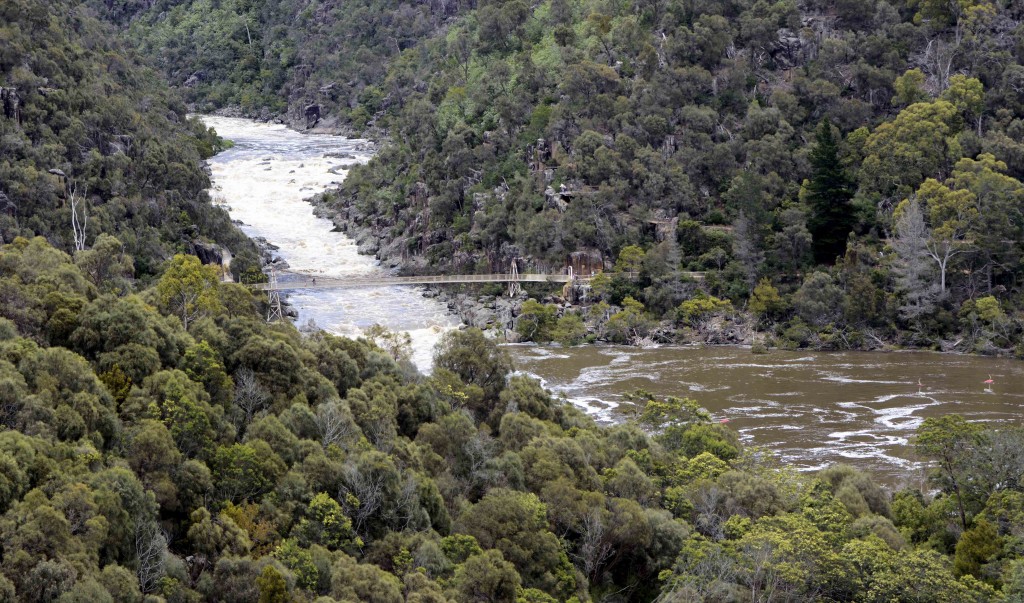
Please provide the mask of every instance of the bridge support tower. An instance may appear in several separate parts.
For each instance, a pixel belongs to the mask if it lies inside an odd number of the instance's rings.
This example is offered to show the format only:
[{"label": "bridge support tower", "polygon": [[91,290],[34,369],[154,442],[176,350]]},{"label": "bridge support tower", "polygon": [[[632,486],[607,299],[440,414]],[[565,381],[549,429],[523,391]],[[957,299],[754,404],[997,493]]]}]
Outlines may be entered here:
[{"label": "bridge support tower", "polygon": [[577,277],[571,264],[568,268],[568,273],[569,279],[564,286],[562,292],[563,296],[568,302],[573,303],[575,302],[577,282]]},{"label": "bridge support tower", "polygon": [[522,287],[518,281],[519,275],[517,260],[513,259],[511,262],[510,273],[512,279],[509,284],[509,297],[515,297],[522,293]]},{"label": "bridge support tower", "polygon": [[276,269],[271,269],[268,293],[268,312],[267,321],[272,322],[276,320],[283,320],[283,314],[280,296],[280,291],[278,288]]}]

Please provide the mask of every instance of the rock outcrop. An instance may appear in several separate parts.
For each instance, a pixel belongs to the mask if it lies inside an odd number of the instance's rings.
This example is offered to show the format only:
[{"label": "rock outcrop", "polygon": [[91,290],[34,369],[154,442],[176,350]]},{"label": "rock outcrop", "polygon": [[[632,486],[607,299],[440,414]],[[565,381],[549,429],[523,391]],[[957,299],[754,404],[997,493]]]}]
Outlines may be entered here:
[{"label": "rock outcrop", "polygon": [[200,241],[192,241],[191,244],[193,253],[198,257],[203,264],[210,264],[219,265],[223,263],[223,254],[222,249],[218,245],[207,243]]},{"label": "rock outcrop", "polygon": [[304,109],[304,114],[306,121],[306,128],[309,129],[315,127],[321,118],[321,108],[319,104],[309,104]]},{"label": "rock outcrop", "polygon": [[6,118],[16,120],[20,119],[20,99],[17,88],[11,87],[0,87],[0,107],[2,107],[3,113]]}]

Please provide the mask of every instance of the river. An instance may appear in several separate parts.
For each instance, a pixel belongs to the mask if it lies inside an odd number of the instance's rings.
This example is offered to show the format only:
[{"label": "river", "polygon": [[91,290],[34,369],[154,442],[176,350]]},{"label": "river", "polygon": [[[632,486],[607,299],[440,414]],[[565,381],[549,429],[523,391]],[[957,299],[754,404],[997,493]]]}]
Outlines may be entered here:
[{"label": "river", "polygon": [[[543,346],[513,346],[518,369],[543,377],[546,386],[565,394],[568,399],[606,421],[615,420],[614,408],[624,393],[640,388],[658,394],[693,398],[711,412],[716,421],[726,420],[750,444],[766,447],[799,469],[812,470],[841,462],[870,470],[888,484],[896,485],[920,476],[919,466],[908,440],[926,417],[957,413],[976,421],[1019,424],[1024,414],[1024,363],[1016,360],[917,352],[822,352],[773,350],[768,354],[754,355],[748,349],[733,347],[669,347],[640,349],[617,346],[565,349]],[[982,382],[992,377],[991,388]]]},{"label": "river", "polygon": [[[758,356],[743,348],[630,348],[619,346],[596,346],[566,349],[553,346],[508,345],[518,369],[539,377],[549,387],[603,421],[615,421],[613,409],[624,393],[640,388],[662,395],[690,396],[741,434],[746,444],[766,447],[799,469],[812,470],[842,461],[869,470],[890,485],[913,481],[921,475],[908,438],[926,417],[956,412],[976,421],[1020,423],[1024,406],[1024,363],[1013,360],[922,353],[834,353],[774,351]],[[372,258],[358,254],[354,243],[325,219],[316,217],[306,199],[342,181],[347,166],[370,159],[360,141],[324,135],[299,134],[284,127],[229,118],[203,117],[204,121],[236,145],[210,160],[215,202],[224,204],[248,235],[268,239],[296,272],[335,277],[388,273]],[[311,320],[328,331],[351,336],[376,323],[412,334],[414,363],[423,371],[429,371],[433,345],[444,331],[459,324],[442,303],[423,296],[421,288],[391,287],[374,289],[297,290],[288,295],[302,325]],[[989,392],[983,383],[990,375],[994,381]]]},{"label": "river", "polygon": [[[330,220],[315,216],[307,199],[341,182],[347,173],[346,167],[369,160],[364,141],[327,135],[298,133],[282,125],[264,124],[242,119],[206,116],[202,120],[236,146],[209,159],[213,184],[211,195],[215,203],[224,205],[249,237],[262,237],[279,248],[275,253],[289,263],[290,270],[315,276],[338,277],[381,275],[389,274],[374,258],[359,254],[354,242],[336,230]],[[423,297],[423,288],[388,287],[378,288],[327,290],[300,289],[289,292],[288,300],[298,312],[298,324],[305,325],[311,320],[321,328],[340,335],[357,336],[373,324],[382,324],[394,330],[409,332],[412,338],[412,360],[420,370],[428,371],[432,361],[432,350],[441,333],[460,324],[439,301]],[[285,274],[279,280],[285,284],[290,278]]]}]

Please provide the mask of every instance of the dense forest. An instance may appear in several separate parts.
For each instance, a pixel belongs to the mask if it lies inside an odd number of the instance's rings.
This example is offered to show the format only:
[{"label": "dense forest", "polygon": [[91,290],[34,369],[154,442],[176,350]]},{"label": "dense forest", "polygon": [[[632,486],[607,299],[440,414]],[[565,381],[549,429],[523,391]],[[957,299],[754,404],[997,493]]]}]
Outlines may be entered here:
[{"label": "dense forest", "polygon": [[350,110],[360,99],[371,107],[386,106],[391,102],[380,87],[387,74],[387,65],[406,50],[435,35],[448,18],[475,7],[475,3],[444,0],[413,4],[391,0],[356,0],[344,3],[297,0],[90,0],[103,16],[127,29],[130,38],[183,94],[183,99],[201,111],[230,108],[252,117],[282,117],[296,125],[314,125],[322,114],[325,123],[346,126],[352,121],[357,129],[365,128],[374,116],[365,109]]},{"label": "dense forest", "polygon": [[[209,260],[220,255],[219,246],[229,247],[238,256],[237,271],[258,266],[255,247],[231,224],[226,212],[211,207],[206,190],[210,183],[199,162],[220,149],[223,143],[197,121],[186,119],[185,103],[169,90],[157,72],[143,66],[110,26],[101,22],[84,7],[68,0],[5,0],[0,5],[0,91],[3,97],[0,109],[0,241],[9,242],[18,236],[42,235],[63,251],[87,251],[95,255],[120,255],[120,264],[101,276],[103,289],[124,288],[124,277],[150,278],[161,269],[160,262],[177,252],[199,253]],[[17,291],[4,291],[4,303],[18,304]]]},{"label": "dense forest", "polygon": [[1003,352],[1020,340],[1021,119],[1022,35],[1016,5],[922,0],[913,6],[844,1],[826,6],[715,1],[626,3],[376,4],[231,0],[2,0],[0,9],[0,602],[394,602],[711,601],[1024,602],[1024,428],[975,424],[955,415],[925,420],[912,444],[930,468],[927,482],[890,492],[850,466],[803,475],[751,447],[692,400],[634,392],[617,425],[603,426],[514,370],[506,351],[478,330],[451,331],[440,341],[429,377],[415,371],[402,337],[379,328],[357,341],[266,319],[267,299],[223,278],[217,258],[228,249],[233,272],[259,269],[257,250],[209,200],[201,160],[229,144],[186,116],[187,108],[241,107],[245,112],[300,116],[317,104],[322,118],[387,135],[392,142],[332,200],[352,223],[374,226],[383,246],[424,269],[482,269],[516,258],[557,268],[572,251],[609,260],[585,317],[534,301],[524,304],[518,327],[525,338],[582,341],[588,320],[623,341],[654,330],[662,317],[696,333],[749,319],[781,343],[850,346],[870,336],[929,346],[960,332],[964,349]]},{"label": "dense forest", "polygon": [[[755,1],[751,0],[570,0],[356,5],[325,3],[195,1],[120,8],[132,16],[130,32],[199,107],[242,106],[246,112],[302,116],[304,109],[392,141],[370,165],[355,170],[328,205],[352,233],[416,271],[503,271],[515,259],[526,269],[559,269],[582,258],[610,269],[623,257],[643,274],[639,280],[604,283],[590,298],[611,304],[611,311],[579,315],[593,337],[624,341],[676,337],[719,342],[725,331],[742,333],[737,340],[793,347],[852,348],[897,344],[969,352],[1020,353],[1024,174],[1024,13],[1019,2],[1000,0]],[[633,307],[640,328],[607,330],[603,320]],[[698,317],[680,304],[696,295],[708,300]],[[705,273],[698,284],[681,274]]]},{"label": "dense forest", "polygon": [[[478,330],[452,331],[439,344],[431,377],[416,374],[398,337],[378,330],[376,341],[345,339],[264,320],[266,304],[241,285],[220,283],[216,269],[189,255],[174,255],[151,288],[105,293],[105,281],[79,259],[91,249],[68,255],[39,238],[18,238],[0,249],[0,272],[6,290],[17,290],[30,305],[0,307],[0,601],[123,601],[326,602],[781,601],[961,602],[1018,601],[1024,596],[1023,428],[987,428],[954,416],[924,421],[915,443],[922,458],[937,460],[927,497],[916,487],[890,494],[854,468],[838,466],[808,476],[779,465],[765,451],[742,448],[736,434],[690,400],[635,393],[620,425],[602,426],[526,377],[514,375],[506,352]],[[122,255],[106,261],[124,270],[132,263]]]},{"label": "dense forest", "polygon": [[[745,341],[828,348],[869,347],[887,343],[989,353],[1011,353],[1020,341],[1024,187],[1023,120],[1024,30],[1020,3],[1008,2],[598,2],[550,1],[531,6],[513,2],[481,6],[438,38],[403,54],[389,69],[388,108],[358,104],[386,124],[394,141],[370,165],[354,171],[332,203],[341,219],[380,238],[381,253],[413,257],[409,264],[454,271],[501,269],[516,257],[528,265],[558,269],[580,257],[599,257],[606,267],[641,271],[640,280],[614,279],[594,287],[594,297],[607,302],[632,326],[624,331],[597,326],[598,334],[620,341],[643,339],[665,320],[697,340],[716,341],[724,328],[750,332]],[[703,282],[687,282],[684,271],[704,272]]]}]

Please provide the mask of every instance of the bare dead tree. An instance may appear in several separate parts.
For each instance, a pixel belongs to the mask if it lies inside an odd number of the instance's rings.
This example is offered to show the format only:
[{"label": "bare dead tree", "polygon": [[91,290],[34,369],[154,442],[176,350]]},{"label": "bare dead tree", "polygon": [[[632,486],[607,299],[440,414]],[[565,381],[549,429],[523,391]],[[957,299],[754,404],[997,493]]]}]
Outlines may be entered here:
[{"label": "bare dead tree", "polygon": [[751,290],[756,285],[761,268],[764,262],[764,254],[760,247],[759,237],[757,231],[757,227],[753,220],[741,210],[734,224],[734,235],[733,250],[736,257],[743,267],[748,285]]},{"label": "bare dead tree", "polygon": [[940,94],[949,87],[950,78],[954,75],[955,60],[960,51],[963,38],[963,31],[962,22],[958,21],[952,39],[945,41],[938,37],[929,41],[925,49],[922,59],[926,73],[930,75],[934,88],[934,95]]},{"label": "bare dead tree", "polygon": [[929,262],[930,257],[928,247],[929,234],[919,202],[912,198],[895,222],[895,236],[890,243],[896,254],[894,269],[897,290],[903,293],[907,301],[898,310],[905,319],[914,320],[931,311],[941,293],[935,285],[933,271]]},{"label": "bare dead tree", "polygon": [[926,244],[927,254],[937,265],[939,269],[940,279],[940,296],[945,297],[947,288],[947,274],[949,273],[950,261],[955,257],[962,254],[967,253],[967,249],[963,247],[959,238],[941,238],[939,239],[929,239]]},{"label": "bare dead tree", "polygon": [[694,497],[694,510],[696,514],[695,526],[700,533],[714,540],[721,540],[724,536],[724,526],[725,519],[722,507],[726,503],[727,494],[716,485],[698,489]]},{"label": "bare dead tree", "polygon": [[747,544],[742,550],[743,555],[750,563],[745,572],[751,596],[750,601],[773,601],[777,592],[783,585],[783,580],[779,573],[775,557],[776,547],[769,541],[760,541]]},{"label": "bare dead tree", "polygon": [[467,496],[476,484],[486,484],[489,477],[486,463],[494,456],[495,443],[492,437],[483,431],[479,431],[464,444],[463,449],[468,465],[466,474],[467,482],[464,492]]},{"label": "bare dead tree", "polygon": [[68,195],[68,199],[71,210],[71,222],[73,233],[74,246],[76,251],[81,251],[85,250],[86,233],[88,218],[86,194],[79,195],[77,184],[69,186]]},{"label": "bare dead tree", "polygon": [[[365,535],[366,522],[382,508],[386,493],[386,477],[382,471],[363,471],[354,462],[348,462],[343,469],[344,485],[341,487],[338,498],[343,504],[346,514],[352,518],[356,532],[361,535]],[[352,502],[346,494],[351,494],[357,501]]]},{"label": "bare dead tree", "polygon": [[243,423],[240,428],[244,429],[249,424],[256,413],[265,408],[270,399],[270,395],[259,381],[254,372],[248,368],[242,368],[235,374],[235,393],[233,402],[244,414]]},{"label": "bare dead tree", "polygon": [[714,547],[708,554],[701,557],[690,571],[694,575],[702,578],[702,585],[697,586],[697,592],[706,596],[712,594],[717,586],[735,581],[737,571],[735,558],[730,555],[721,547]]},{"label": "bare dead tree", "polygon": [[580,542],[576,556],[581,569],[593,582],[599,575],[599,571],[604,564],[614,553],[614,545],[606,538],[608,530],[600,509],[592,509],[583,519],[580,529]]},{"label": "bare dead tree", "polygon": [[396,499],[395,516],[396,522],[395,529],[404,532],[412,527],[420,508],[420,502],[417,482],[411,475],[407,474],[403,482],[400,490]]},{"label": "bare dead tree", "polygon": [[135,527],[135,550],[138,563],[137,575],[142,593],[149,593],[155,590],[158,582],[165,572],[164,562],[167,554],[167,539],[154,522],[146,522],[138,521]]},{"label": "bare dead tree", "polygon": [[315,415],[315,420],[318,432],[320,436],[321,445],[325,448],[333,444],[340,446],[354,437],[358,429],[351,415],[340,401],[329,401],[318,406]]}]

